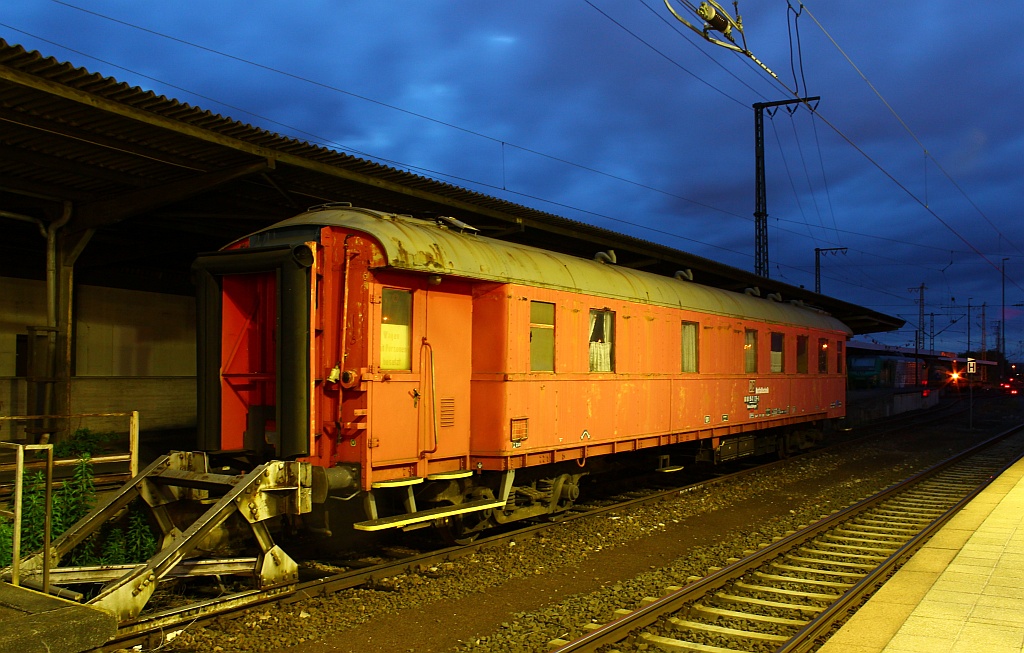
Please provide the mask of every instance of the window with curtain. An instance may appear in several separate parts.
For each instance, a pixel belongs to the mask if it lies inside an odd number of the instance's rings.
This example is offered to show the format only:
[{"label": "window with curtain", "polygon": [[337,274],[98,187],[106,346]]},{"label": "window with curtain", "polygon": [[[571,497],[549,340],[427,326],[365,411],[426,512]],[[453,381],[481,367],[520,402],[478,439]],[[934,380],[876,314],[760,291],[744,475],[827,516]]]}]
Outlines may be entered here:
[{"label": "window with curtain", "polygon": [[808,355],[809,337],[805,335],[797,335],[797,373],[805,374],[808,373]]},{"label": "window with curtain", "polygon": [[824,338],[820,338],[819,341],[818,372],[822,374],[828,373],[828,352],[829,344],[828,340]]},{"label": "window with curtain", "polygon": [[785,371],[784,366],[784,347],[785,337],[783,333],[775,332],[771,332],[771,342],[770,371],[773,373],[781,373]]},{"label": "window with curtain", "polygon": [[744,350],[745,372],[753,374],[757,372],[757,338],[758,334],[757,330],[747,329],[744,335]]},{"label": "window with curtain", "polygon": [[408,290],[385,288],[382,295],[380,346],[380,365],[382,369],[399,370],[411,370],[411,333],[412,293]]},{"label": "window with curtain", "polygon": [[530,371],[554,372],[554,364],[555,304],[546,302],[530,301]]},{"label": "window with curtain", "polygon": [[698,341],[699,325],[694,322],[687,322],[685,321],[681,323],[681,371],[685,373],[694,373],[698,372]]},{"label": "window with curtain", "polygon": [[606,309],[591,309],[589,323],[590,334],[589,339],[589,368],[591,372],[614,372],[614,312]]}]

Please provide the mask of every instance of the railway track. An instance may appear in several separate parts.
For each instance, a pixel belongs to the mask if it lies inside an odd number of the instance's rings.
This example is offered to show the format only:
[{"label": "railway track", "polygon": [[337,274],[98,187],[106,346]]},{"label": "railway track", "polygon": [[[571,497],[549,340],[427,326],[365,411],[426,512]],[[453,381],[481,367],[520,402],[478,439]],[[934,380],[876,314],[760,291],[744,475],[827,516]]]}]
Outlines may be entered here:
[{"label": "railway track", "polygon": [[[242,610],[268,604],[284,605],[357,587],[377,587],[381,580],[415,570],[428,569],[442,563],[494,548],[506,547],[515,542],[543,536],[544,531],[561,526],[568,522],[628,510],[635,507],[667,500],[686,494],[712,490],[715,485],[729,482],[774,466],[787,464],[789,460],[778,460],[669,489],[641,488],[627,491],[600,501],[578,505],[570,512],[555,520],[537,523],[506,533],[482,538],[472,543],[424,552],[395,555],[392,560],[330,574],[323,574],[290,586],[261,591],[250,590],[144,613],[136,620],[122,625],[117,634],[102,650],[114,651],[141,644],[146,650],[165,644],[167,635],[183,628],[225,617],[229,618]],[[341,562],[339,566],[351,566]]]},{"label": "railway track", "polygon": [[644,643],[646,650],[693,653],[778,652],[792,653],[809,650],[850,613],[957,511],[1024,452],[1024,429],[1016,427],[878,493],[771,543],[764,543],[761,549],[682,587],[670,587],[662,597],[645,599],[640,606],[623,606],[612,623],[586,625],[587,634],[571,641],[553,640],[552,651],[564,653],[601,650],[626,652]]},{"label": "railway track", "polygon": [[[296,584],[264,591],[250,590],[194,602],[181,607],[168,607],[143,614],[133,622],[122,625],[116,637],[103,650],[116,650],[135,645],[151,648],[165,643],[166,634],[194,625],[220,618],[229,618],[241,610],[267,604],[284,605],[356,587],[376,587],[381,580],[411,571],[428,569],[441,563],[470,555],[492,547],[507,547],[510,542],[541,536],[545,530],[567,522],[673,498],[686,493],[711,490],[717,483],[733,481],[747,474],[756,473],[777,465],[785,465],[789,461],[783,460],[753,467],[734,473],[670,489],[623,493],[615,501],[579,506],[578,510],[552,523],[539,523],[505,534],[483,538],[469,545],[454,546],[424,553],[416,553],[382,563],[330,574],[320,574],[314,578],[307,577]],[[852,442],[845,442],[837,446],[846,446]],[[864,438],[857,438],[854,444]]]}]

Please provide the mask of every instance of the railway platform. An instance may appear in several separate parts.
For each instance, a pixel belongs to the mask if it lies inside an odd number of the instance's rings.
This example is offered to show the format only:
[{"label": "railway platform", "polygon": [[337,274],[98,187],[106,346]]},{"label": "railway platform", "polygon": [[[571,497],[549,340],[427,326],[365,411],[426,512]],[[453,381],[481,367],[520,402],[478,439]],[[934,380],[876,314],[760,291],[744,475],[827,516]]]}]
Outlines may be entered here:
[{"label": "railway platform", "polygon": [[114,615],[98,609],[0,581],[0,653],[76,653],[92,650],[102,645],[116,633],[117,621]]},{"label": "railway platform", "polygon": [[818,653],[1024,653],[1024,462],[1023,458],[1005,471],[953,518],[921,549],[820,649]]}]

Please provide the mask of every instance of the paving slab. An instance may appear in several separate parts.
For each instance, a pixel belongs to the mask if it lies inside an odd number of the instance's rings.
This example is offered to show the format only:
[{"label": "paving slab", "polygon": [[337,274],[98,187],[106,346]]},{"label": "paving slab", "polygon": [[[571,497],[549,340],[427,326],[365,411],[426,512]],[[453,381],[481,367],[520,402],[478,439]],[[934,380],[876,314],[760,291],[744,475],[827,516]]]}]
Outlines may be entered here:
[{"label": "paving slab", "polygon": [[116,633],[117,623],[114,615],[94,607],[84,605],[0,581],[0,653],[77,653],[92,650],[104,644]]}]

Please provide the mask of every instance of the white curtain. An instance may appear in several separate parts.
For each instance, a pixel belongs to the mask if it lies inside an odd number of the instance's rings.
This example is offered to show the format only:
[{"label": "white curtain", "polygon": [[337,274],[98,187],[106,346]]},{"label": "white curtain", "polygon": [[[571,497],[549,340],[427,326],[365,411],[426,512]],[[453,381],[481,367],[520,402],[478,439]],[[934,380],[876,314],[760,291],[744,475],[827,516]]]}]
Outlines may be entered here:
[{"label": "white curtain", "polygon": [[697,352],[697,324],[690,322],[682,322],[682,367],[681,371],[685,373],[694,373],[698,371]]},{"label": "white curtain", "polygon": [[612,344],[611,339],[613,319],[613,313],[609,311],[591,311],[590,316],[590,337],[589,352],[590,372],[612,372]]}]

